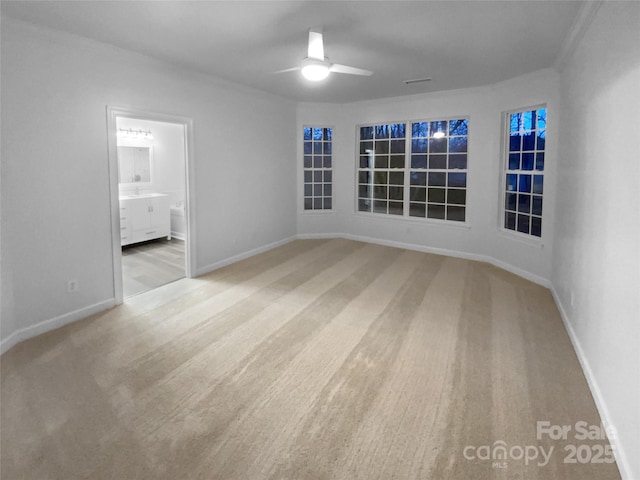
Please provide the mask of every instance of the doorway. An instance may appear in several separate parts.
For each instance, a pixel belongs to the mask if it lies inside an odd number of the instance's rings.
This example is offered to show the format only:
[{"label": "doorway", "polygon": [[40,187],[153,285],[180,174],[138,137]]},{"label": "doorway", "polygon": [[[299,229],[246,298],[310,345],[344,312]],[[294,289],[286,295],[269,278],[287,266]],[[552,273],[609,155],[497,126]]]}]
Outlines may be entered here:
[{"label": "doorway", "polygon": [[191,278],[194,264],[191,212],[193,205],[191,142],[191,120],[179,117],[108,107],[110,188],[111,196],[114,296],[118,304],[130,297],[185,277]]}]

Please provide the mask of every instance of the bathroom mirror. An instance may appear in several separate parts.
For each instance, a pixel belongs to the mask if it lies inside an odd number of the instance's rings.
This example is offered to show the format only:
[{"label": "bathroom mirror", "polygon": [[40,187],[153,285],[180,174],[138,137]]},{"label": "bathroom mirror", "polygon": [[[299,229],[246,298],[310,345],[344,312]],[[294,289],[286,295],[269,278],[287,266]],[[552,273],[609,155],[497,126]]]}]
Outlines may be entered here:
[{"label": "bathroom mirror", "polygon": [[152,146],[117,146],[118,170],[118,178],[119,184],[123,186],[132,185],[138,186],[151,184],[152,180]]}]

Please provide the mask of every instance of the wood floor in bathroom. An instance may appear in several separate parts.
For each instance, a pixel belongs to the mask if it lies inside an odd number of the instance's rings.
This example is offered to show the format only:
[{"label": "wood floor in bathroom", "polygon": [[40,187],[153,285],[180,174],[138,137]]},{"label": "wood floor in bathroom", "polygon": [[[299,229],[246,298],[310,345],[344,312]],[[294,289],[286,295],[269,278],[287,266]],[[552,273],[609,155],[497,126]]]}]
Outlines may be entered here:
[{"label": "wood floor in bathroom", "polygon": [[125,298],[154,289],[160,286],[185,277],[185,248],[184,241],[173,238],[169,240],[164,238],[123,247],[122,251],[123,289]]}]

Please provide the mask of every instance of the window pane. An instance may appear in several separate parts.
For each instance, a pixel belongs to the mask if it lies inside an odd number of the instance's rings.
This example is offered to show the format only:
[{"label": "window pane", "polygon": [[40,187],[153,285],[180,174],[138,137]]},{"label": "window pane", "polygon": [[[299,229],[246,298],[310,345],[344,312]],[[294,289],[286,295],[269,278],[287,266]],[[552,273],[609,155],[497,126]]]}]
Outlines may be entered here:
[{"label": "window pane", "polygon": [[531,235],[538,236],[536,237],[541,237],[541,218],[536,217],[532,217],[531,220]]},{"label": "window pane", "polygon": [[537,126],[538,130],[546,128],[546,110],[547,109],[543,108],[537,110]]},{"label": "window pane", "polygon": [[326,170],[323,172],[324,182],[332,182],[332,171],[330,170]]},{"label": "window pane", "polygon": [[367,184],[359,184],[358,191],[358,196],[361,198],[370,198],[372,193],[371,188],[371,186]]},{"label": "window pane", "polygon": [[426,209],[424,204],[415,203],[411,203],[410,206],[409,215],[411,216],[424,218],[426,214]]},{"label": "window pane", "polygon": [[332,194],[332,185],[330,184],[324,184],[323,187],[323,194],[326,198],[326,196],[331,196]]},{"label": "window pane", "polygon": [[448,135],[448,122],[446,121],[433,121],[435,122],[430,122],[430,136],[434,136],[435,133],[440,132],[444,134],[444,135]]},{"label": "window pane", "polygon": [[323,138],[323,132],[322,128],[313,128],[313,139],[316,140],[322,140]]},{"label": "window pane", "polygon": [[427,156],[425,155],[412,155],[411,158],[411,168],[418,169],[426,169],[427,165]]},{"label": "window pane", "polygon": [[538,150],[544,150],[545,148],[545,132],[544,130],[538,132],[536,148]]},{"label": "window pane", "polygon": [[511,170],[518,170],[520,166],[520,153],[511,153],[509,154],[509,158],[508,169]]},{"label": "window pane", "polygon": [[361,211],[371,211],[371,202],[370,200],[360,199],[358,203],[358,210]]},{"label": "window pane", "polygon": [[388,168],[388,165],[389,157],[385,155],[376,155],[375,158],[375,168],[380,168],[384,169]]},{"label": "window pane", "polygon": [[531,175],[525,174],[521,174],[523,175],[519,175],[519,189],[517,189],[521,192],[531,192]]},{"label": "window pane", "polygon": [[516,191],[517,189],[517,175],[515,174],[507,174],[506,177],[507,177],[506,182],[506,187],[507,191]]},{"label": "window pane", "polygon": [[535,133],[533,132],[527,132],[523,137],[523,146],[522,150],[527,151],[536,149],[535,148]]},{"label": "window pane", "polygon": [[373,155],[369,156],[360,156],[359,168],[373,168],[373,163],[372,165],[373,159]]},{"label": "window pane", "polygon": [[320,156],[314,156],[313,159],[313,167],[316,168],[321,168],[322,166],[322,157]]},{"label": "window pane", "polygon": [[386,200],[388,197],[388,191],[386,186],[380,186],[376,185],[373,190],[374,196],[375,199]]},{"label": "window pane", "polygon": [[529,195],[523,194],[519,194],[518,197],[518,212],[523,213],[530,213],[531,203],[531,196]]},{"label": "window pane", "polygon": [[415,139],[413,140],[412,141],[412,153],[426,153],[427,151],[427,140],[425,139]]},{"label": "window pane", "polygon": [[373,139],[373,127],[371,126],[367,126],[365,127],[361,127],[360,130],[360,139],[363,140]]},{"label": "window pane", "polygon": [[428,178],[429,180],[429,186],[445,186],[446,182],[446,175],[445,173],[433,172],[429,172]]},{"label": "window pane", "polygon": [[467,174],[465,173],[449,173],[448,176],[448,186],[451,187],[466,187],[466,178]]},{"label": "window pane", "polygon": [[310,142],[304,142],[304,153],[305,155],[309,155],[313,153],[312,150],[312,143]]},{"label": "window pane", "polygon": [[406,124],[403,123],[399,124],[394,124],[390,125],[390,133],[391,138],[405,138],[405,125]]},{"label": "window pane", "polygon": [[322,209],[322,204],[323,206],[322,199],[323,198],[314,198],[313,201],[313,209]]},{"label": "window pane", "polygon": [[517,231],[519,232],[528,234],[529,232],[529,223],[530,217],[527,215],[517,215]]},{"label": "window pane", "polygon": [[375,137],[376,139],[381,138],[389,138],[389,125],[377,125],[375,128]]},{"label": "window pane", "polygon": [[445,155],[441,155],[437,154],[439,155],[429,155],[429,168],[432,169],[446,169],[447,156]]},{"label": "window pane", "polygon": [[304,182],[307,183],[312,182],[312,172],[310,171],[305,171],[304,174]]},{"label": "window pane", "polygon": [[403,185],[404,183],[404,173],[402,172],[390,172],[389,175],[389,184],[396,185]]},{"label": "window pane", "polygon": [[329,142],[324,142],[323,145],[323,152],[325,155],[329,155],[332,154],[332,144]]},{"label": "window pane", "polygon": [[428,201],[432,203],[445,203],[445,194],[446,190],[443,188],[429,188],[428,191]]},{"label": "window pane", "polygon": [[452,204],[466,205],[466,190],[462,189],[449,189],[447,196],[447,203]]},{"label": "window pane", "polygon": [[360,154],[363,155],[369,154],[374,151],[373,150],[373,145],[375,144],[371,141],[363,141],[365,142],[360,142]]},{"label": "window pane", "polygon": [[330,209],[332,209],[332,199],[330,198],[324,198],[323,201],[323,207],[325,210]]},{"label": "window pane", "polygon": [[313,142],[313,148],[314,154],[322,154],[322,142],[317,141],[319,142]]},{"label": "window pane", "polygon": [[426,200],[426,188],[422,187],[411,187],[410,192],[410,200],[413,202],[425,202]]},{"label": "window pane", "polygon": [[332,140],[332,129],[330,128],[324,128],[323,132],[324,138],[324,140],[331,142]]},{"label": "window pane", "polygon": [[358,175],[359,183],[372,183],[372,174],[369,172],[364,172],[360,171]]},{"label": "window pane", "polygon": [[429,153],[447,153],[448,143],[446,138],[439,138],[437,139],[429,139]]},{"label": "window pane", "polygon": [[304,196],[311,196],[312,194],[312,189],[313,185],[308,183],[304,184]]},{"label": "window pane", "polygon": [[314,184],[313,189],[314,196],[322,196],[322,184]]},{"label": "window pane", "polygon": [[391,153],[404,153],[405,149],[405,141],[403,140],[392,140],[390,144],[390,149]]},{"label": "window pane", "polygon": [[397,200],[399,201],[403,200],[403,191],[404,191],[403,187],[389,187],[389,199],[393,200]]},{"label": "window pane", "polygon": [[441,219],[445,219],[445,205],[428,204],[427,213],[427,218]]},{"label": "window pane", "polygon": [[544,170],[544,152],[539,152],[537,153],[536,154],[536,164],[535,169],[540,171]]},{"label": "window pane", "polygon": [[390,158],[390,168],[404,168],[404,163],[405,159],[404,155],[392,155]]},{"label": "window pane", "polygon": [[465,222],[465,208],[458,206],[447,206],[447,220],[458,221]]},{"label": "window pane", "polygon": [[428,133],[428,123],[426,122],[420,122],[416,123],[412,123],[412,137],[427,137]]},{"label": "window pane", "polygon": [[532,214],[537,215],[542,215],[542,197],[540,196],[533,196],[532,203]]},{"label": "window pane", "polygon": [[391,202],[390,200],[389,205],[389,209],[388,213],[394,215],[403,215],[403,203],[401,202]]},{"label": "window pane", "polygon": [[410,181],[411,185],[426,185],[426,173],[422,172],[411,172],[411,176]]},{"label": "window pane", "polygon": [[505,228],[512,230],[515,230],[516,222],[516,213],[506,212],[505,215]]},{"label": "window pane", "polygon": [[544,193],[543,192],[543,176],[541,175],[534,175],[533,179],[533,193],[540,194]]},{"label": "window pane", "polygon": [[310,198],[305,198],[304,201],[304,208],[305,210],[309,210],[312,209],[313,204],[313,200]]},{"label": "window pane", "polygon": [[516,203],[517,197],[515,193],[506,193],[505,196],[505,208],[508,210],[515,211],[516,209]]},{"label": "window pane", "polygon": [[512,133],[510,137],[510,139],[509,150],[513,152],[517,152],[521,151],[521,138],[519,134],[517,133]]},{"label": "window pane", "polygon": [[449,122],[450,132],[450,136],[466,136],[468,133],[468,119],[461,119],[459,120],[452,120]]},{"label": "window pane", "polygon": [[453,153],[462,152],[467,152],[467,137],[454,137],[449,139],[449,152],[455,152]]},{"label": "window pane", "polygon": [[311,168],[312,164],[312,157],[310,156],[304,156],[304,168]]},{"label": "window pane", "polygon": [[387,203],[389,202],[385,201],[375,200],[373,203],[373,212],[376,213],[382,213],[386,214],[387,212]]},{"label": "window pane", "polygon": [[534,164],[534,154],[533,152],[529,152],[527,153],[523,153],[522,156],[522,170],[533,170]]},{"label": "window pane", "polygon": [[466,169],[467,167],[467,156],[465,155],[461,155],[457,154],[459,155],[450,155],[449,158],[449,169]]},{"label": "window pane", "polygon": [[510,115],[510,131],[513,132],[519,132],[522,127],[521,128],[522,122],[522,114],[520,113],[515,113]]},{"label": "window pane", "polygon": [[316,182],[322,182],[322,171],[314,171],[313,174],[313,181]]},{"label": "window pane", "polygon": [[323,167],[326,168],[331,168],[332,166],[332,157],[330,156],[324,156],[323,159]]},{"label": "window pane", "polygon": [[388,154],[389,152],[389,141],[385,140],[376,140],[375,143],[375,153],[378,154]]},{"label": "window pane", "polygon": [[374,175],[374,183],[377,184],[385,184],[385,186],[388,182],[388,173],[386,172],[375,172]]}]

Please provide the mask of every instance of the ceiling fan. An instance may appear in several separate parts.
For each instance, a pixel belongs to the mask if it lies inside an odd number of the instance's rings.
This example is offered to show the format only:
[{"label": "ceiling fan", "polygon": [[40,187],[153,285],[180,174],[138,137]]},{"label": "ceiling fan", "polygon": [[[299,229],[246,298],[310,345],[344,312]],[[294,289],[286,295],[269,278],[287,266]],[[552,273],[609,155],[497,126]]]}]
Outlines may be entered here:
[{"label": "ceiling fan", "polygon": [[282,73],[292,71],[301,70],[302,75],[307,79],[313,81],[319,81],[325,79],[331,72],[355,75],[368,76],[373,75],[372,71],[339,64],[333,64],[329,62],[328,58],[324,56],[323,35],[321,28],[311,28],[309,31],[308,55],[302,62],[301,66],[278,71],[274,73]]}]

